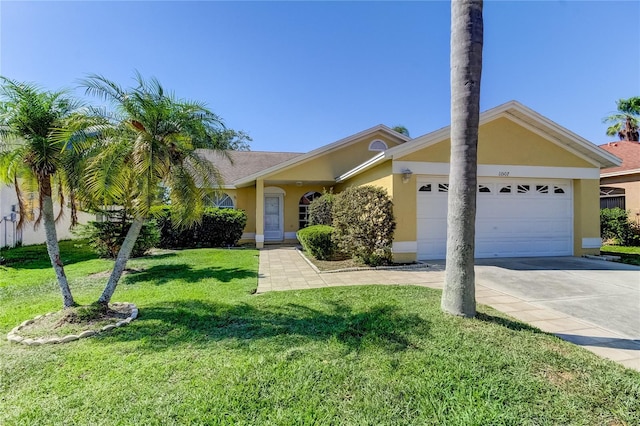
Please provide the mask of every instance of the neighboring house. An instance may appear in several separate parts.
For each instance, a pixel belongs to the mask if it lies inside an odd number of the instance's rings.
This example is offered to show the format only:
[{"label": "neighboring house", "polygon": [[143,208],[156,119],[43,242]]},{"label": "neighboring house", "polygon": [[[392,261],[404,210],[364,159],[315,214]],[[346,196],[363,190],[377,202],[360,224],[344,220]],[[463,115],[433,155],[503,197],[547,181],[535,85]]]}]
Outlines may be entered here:
[{"label": "neighboring house", "polygon": [[[392,249],[395,262],[404,262],[419,259],[441,259],[445,257],[447,200],[450,148],[449,127],[412,139],[381,125],[374,127],[304,154],[267,152],[232,152],[233,163],[210,152],[207,157],[217,165],[225,182],[223,200],[247,212],[248,219],[243,239],[254,242],[259,249],[269,242],[295,241],[297,230],[307,225],[307,205],[326,188],[337,193],[349,186],[373,185],[385,188],[393,200],[397,226]],[[570,256],[597,252],[601,244],[599,225],[599,180],[601,168],[620,166],[620,161],[613,155],[515,101],[511,101],[481,114],[478,155],[478,199],[476,229],[476,257]]]},{"label": "neighboring house", "polygon": [[617,141],[602,145],[600,147],[610,153],[618,157],[622,160],[622,164],[616,167],[611,167],[601,170],[600,177],[600,204],[601,208],[611,208],[618,207],[629,211],[629,215],[632,220],[640,221],[640,143],[631,141]]},{"label": "neighboring house", "polygon": [[[34,229],[34,222],[26,222],[21,230],[17,228],[19,216],[17,197],[13,186],[0,184],[0,247],[13,247],[17,244],[28,245],[44,243],[46,239],[43,224]],[[58,240],[69,239],[74,237],[70,229],[70,209],[65,209],[64,214],[61,216],[56,225]],[[95,215],[91,215],[83,212],[78,212],[78,219],[80,223],[85,223],[90,220],[95,220]],[[57,217],[59,210],[59,206],[54,206],[54,213]]]}]

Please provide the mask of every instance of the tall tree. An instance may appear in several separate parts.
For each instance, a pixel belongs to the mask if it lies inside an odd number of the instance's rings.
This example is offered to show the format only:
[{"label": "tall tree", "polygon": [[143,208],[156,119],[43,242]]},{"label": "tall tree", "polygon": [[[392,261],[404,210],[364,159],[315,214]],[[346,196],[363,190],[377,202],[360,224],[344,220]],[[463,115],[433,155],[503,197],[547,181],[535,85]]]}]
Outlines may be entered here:
[{"label": "tall tree", "polygon": [[604,118],[602,122],[611,124],[607,129],[606,134],[609,136],[618,136],[620,140],[627,141],[639,141],[640,109],[640,97],[632,97],[628,99],[620,99],[616,102],[618,112]]},{"label": "tall tree", "polygon": [[477,153],[479,118],[480,89],[482,65],[483,31],[482,0],[452,0],[451,8],[451,144],[447,228],[447,246],[445,280],[441,306],[444,311],[456,315],[467,317],[474,317],[476,312],[474,259],[475,255],[475,232],[477,173]]},{"label": "tall tree", "polygon": [[[45,230],[47,251],[62,294],[64,309],[75,305],[61,259],[57,237],[53,204],[54,191],[56,187],[60,202],[60,213],[63,212],[65,191],[70,198],[72,210],[72,225],[75,224],[75,203],[73,190],[68,192],[70,180],[65,172],[72,168],[72,152],[67,148],[66,141],[62,139],[55,140],[51,135],[54,130],[63,126],[67,120],[80,114],[81,104],[70,97],[64,91],[54,92],[45,91],[34,85],[0,77],[1,84],[0,123],[0,164],[1,180],[14,185],[18,200],[20,216],[19,226],[24,227],[26,218],[33,218],[33,209],[37,207],[36,227],[42,221]],[[35,192],[37,203],[27,202],[24,195]]]},{"label": "tall tree", "polygon": [[93,121],[92,132],[76,130],[88,128],[82,123],[76,126],[72,139],[81,140],[85,137],[97,137],[99,148],[87,164],[85,179],[88,192],[101,204],[128,205],[133,218],[132,223],[117,256],[112,273],[98,301],[106,309],[121,277],[144,222],[150,218],[152,206],[159,203],[161,197],[160,184],[169,191],[169,198],[172,205],[173,223],[183,227],[199,220],[202,215],[207,188],[219,183],[219,175],[213,165],[201,156],[198,150],[204,148],[224,151],[228,146],[228,138],[221,138],[219,133],[225,129],[219,117],[200,103],[178,99],[171,93],[167,93],[156,79],[145,80],[140,74],[136,74],[136,87],[126,89],[100,75],[93,75],[82,82],[87,94],[96,96],[112,104],[113,112],[102,111]]},{"label": "tall tree", "polygon": [[393,127],[392,126],[392,130],[396,131],[396,132],[404,135],[408,137],[410,136],[409,131],[405,126],[401,125],[397,125]]}]

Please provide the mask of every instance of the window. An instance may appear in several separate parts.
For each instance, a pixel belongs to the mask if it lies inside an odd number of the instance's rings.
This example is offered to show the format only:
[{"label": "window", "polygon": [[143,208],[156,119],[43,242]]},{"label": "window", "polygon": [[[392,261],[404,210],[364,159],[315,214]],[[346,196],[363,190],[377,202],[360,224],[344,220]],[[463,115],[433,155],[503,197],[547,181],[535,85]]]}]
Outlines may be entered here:
[{"label": "window", "polygon": [[501,193],[511,193],[511,185],[504,185],[506,186],[502,186],[499,191]]},{"label": "window", "polygon": [[449,184],[445,184],[441,183],[442,184],[438,184],[438,192],[448,192],[449,188]]},{"label": "window", "polygon": [[229,208],[233,209],[235,207],[232,198],[228,194],[224,193],[217,193],[207,197],[205,204],[211,206],[221,208]]},{"label": "window", "polygon": [[600,187],[600,209],[609,208],[615,208],[617,207],[626,210],[625,188],[610,187]]},{"label": "window", "polygon": [[547,185],[536,185],[536,190],[538,193],[545,194],[549,193],[549,189]]},{"label": "window", "polygon": [[301,198],[299,202],[299,229],[302,229],[308,226],[309,219],[308,216],[308,209],[311,202],[322,195],[321,193],[311,191],[304,194]]},{"label": "window", "polygon": [[480,184],[479,186],[478,184],[478,192],[481,193],[491,193],[491,189],[486,185],[484,185]]},{"label": "window", "polygon": [[432,186],[431,184],[428,184],[424,185],[419,188],[419,192],[431,192],[431,188]]},{"label": "window", "polygon": [[517,193],[528,193],[530,190],[530,186],[528,185],[517,185]]},{"label": "window", "polygon": [[371,142],[369,146],[369,151],[384,151],[388,149],[387,144],[383,141],[378,139]]},{"label": "window", "polygon": [[554,186],[554,193],[557,194],[564,194],[565,192],[563,188],[558,186]]}]

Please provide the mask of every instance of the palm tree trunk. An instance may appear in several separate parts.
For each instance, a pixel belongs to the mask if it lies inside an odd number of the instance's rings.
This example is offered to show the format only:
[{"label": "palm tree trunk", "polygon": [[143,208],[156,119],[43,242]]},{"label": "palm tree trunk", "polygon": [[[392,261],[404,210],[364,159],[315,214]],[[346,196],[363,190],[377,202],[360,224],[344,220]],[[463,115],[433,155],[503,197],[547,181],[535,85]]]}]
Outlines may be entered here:
[{"label": "palm tree trunk", "polygon": [[451,35],[451,152],[448,202],[446,267],[444,288],[440,307],[446,312],[465,317],[474,317],[476,313],[474,260],[475,254],[475,231],[477,172],[477,151],[479,116],[480,85],[482,65],[483,27],[482,9],[483,5],[482,0],[452,0]]},{"label": "palm tree trunk", "polygon": [[60,253],[55,224],[52,196],[51,179],[50,175],[46,175],[41,178],[40,187],[42,194],[42,203],[41,207],[46,238],[46,246],[51,263],[56,275],[63,299],[63,307],[68,308],[74,306],[75,304],[68,282],[64,269],[63,263],[60,257]]},{"label": "palm tree trunk", "polygon": [[135,218],[132,223],[129,229],[117,256],[112,273],[103,292],[97,302],[103,306],[107,306],[111,299],[128,261],[144,222],[144,218]]}]

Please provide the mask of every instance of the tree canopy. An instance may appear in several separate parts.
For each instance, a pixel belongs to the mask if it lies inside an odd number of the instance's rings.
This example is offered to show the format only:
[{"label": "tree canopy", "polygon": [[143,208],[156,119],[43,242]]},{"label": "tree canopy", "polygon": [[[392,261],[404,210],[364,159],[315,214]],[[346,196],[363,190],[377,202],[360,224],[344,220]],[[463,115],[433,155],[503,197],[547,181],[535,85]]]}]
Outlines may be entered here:
[{"label": "tree canopy", "polygon": [[640,97],[632,97],[627,99],[620,99],[616,102],[617,108],[617,112],[604,118],[602,122],[610,124],[605,133],[609,136],[618,136],[620,140],[629,141],[639,141],[640,107]]}]

